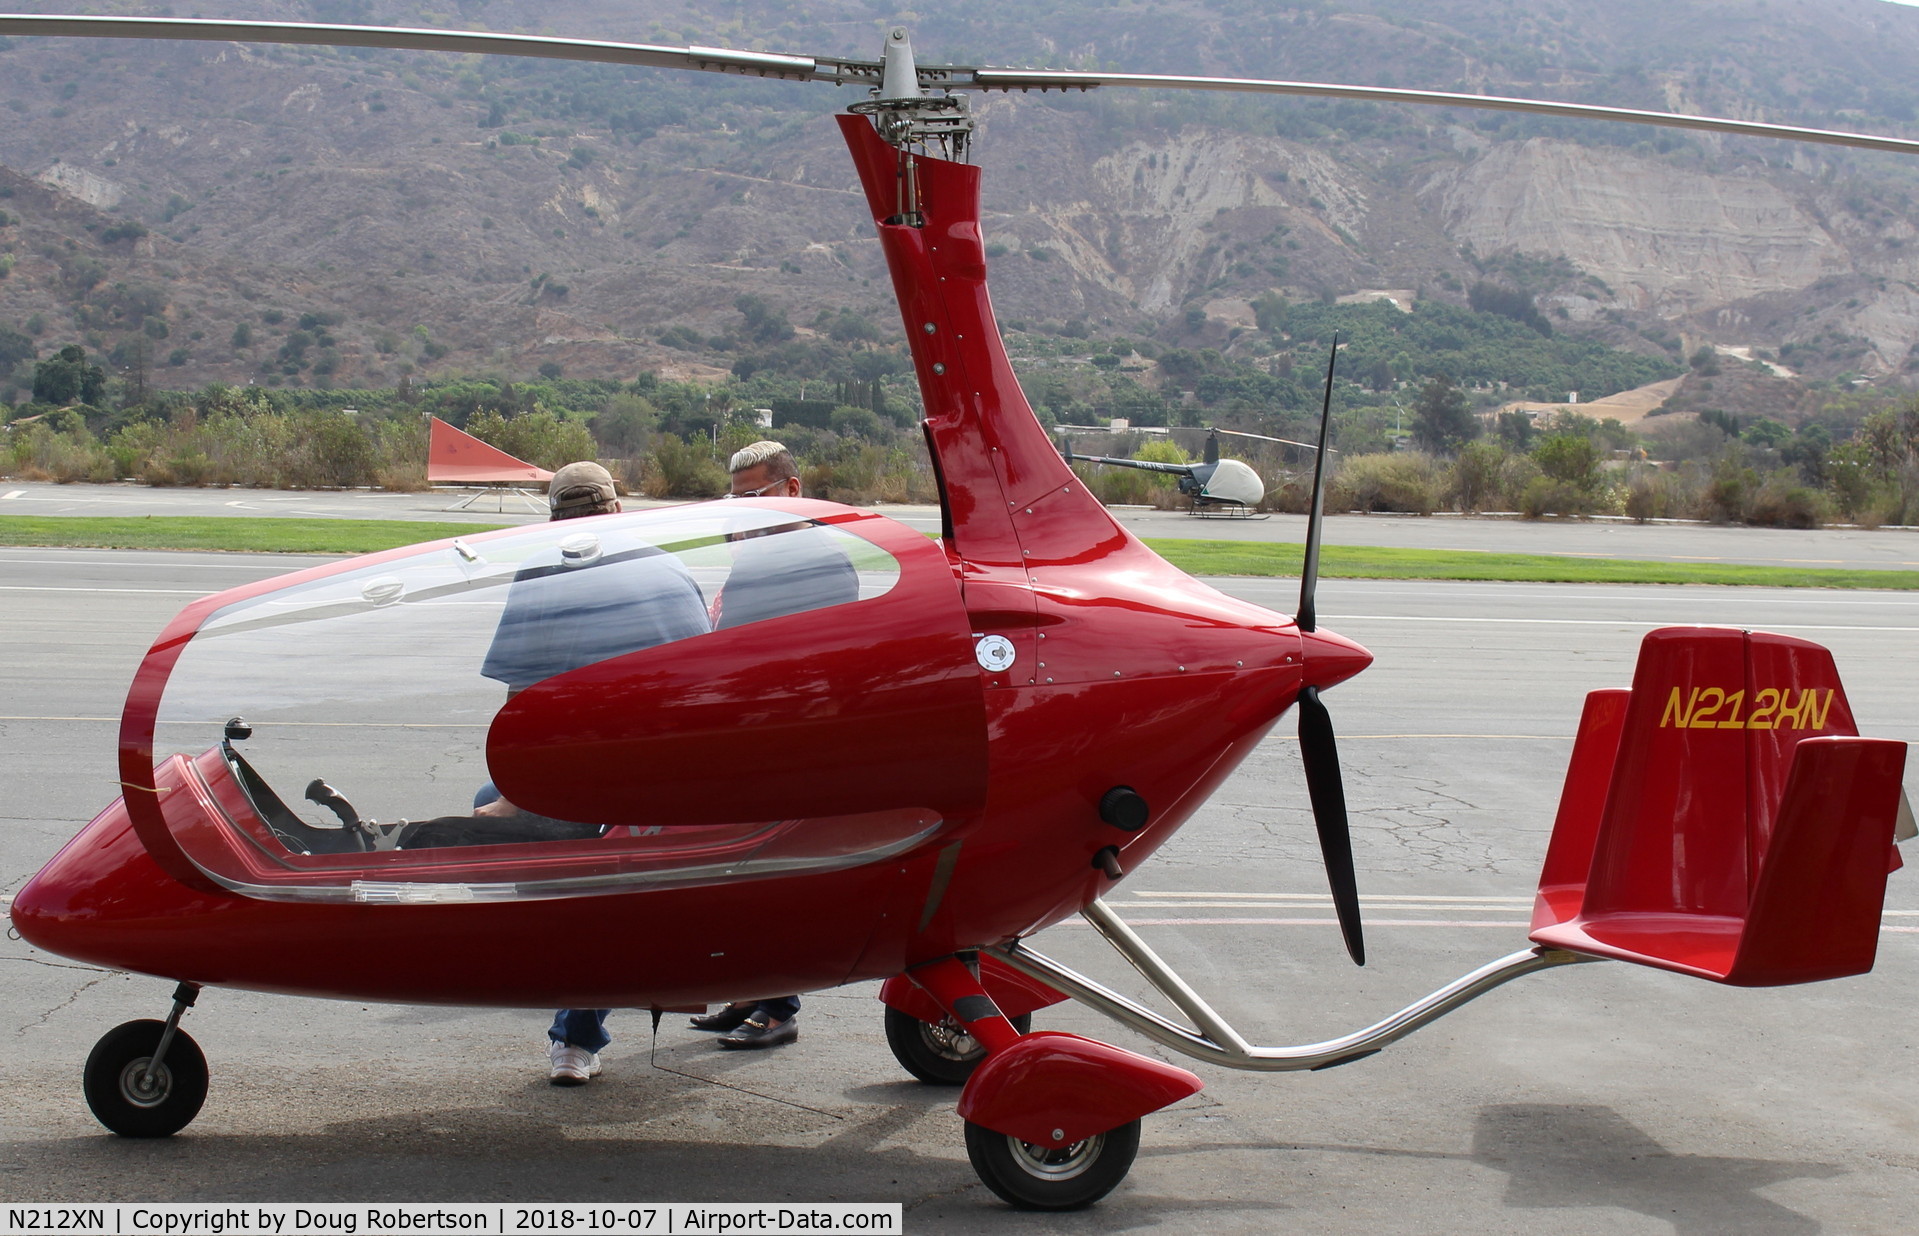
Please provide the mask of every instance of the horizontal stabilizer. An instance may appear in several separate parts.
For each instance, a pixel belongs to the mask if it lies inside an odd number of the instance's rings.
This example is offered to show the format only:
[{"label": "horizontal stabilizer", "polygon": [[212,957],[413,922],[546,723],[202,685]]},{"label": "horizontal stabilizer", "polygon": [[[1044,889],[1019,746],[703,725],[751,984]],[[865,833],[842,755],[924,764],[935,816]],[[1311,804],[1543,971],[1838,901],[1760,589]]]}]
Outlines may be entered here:
[{"label": "horizontal stabilizer", "polygon": [[1864,973],[1873,965],[1887,873],[1899,865],[1893,839],[1903,800],[1904,742],[1860,738],[1829,652],[1816,644],[1783,636],[1715,628],[1667,628],[1647,634],[1630,691],[1595,691],[1586,702],[1536,902],[1532,938],[1536,944],[1635,962],[1741,986],[1783,985]]}]

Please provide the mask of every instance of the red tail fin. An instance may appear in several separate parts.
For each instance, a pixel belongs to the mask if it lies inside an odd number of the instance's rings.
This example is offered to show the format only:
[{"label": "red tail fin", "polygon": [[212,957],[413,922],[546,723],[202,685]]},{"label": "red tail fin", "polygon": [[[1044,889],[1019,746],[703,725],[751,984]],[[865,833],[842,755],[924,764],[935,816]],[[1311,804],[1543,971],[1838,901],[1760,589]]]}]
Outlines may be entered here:
[{"label": "red tail fin", "polygon": [[1671,969],[1737,985],[1776,985],[1863,973],[1872,966],[1887,871],[1898,864],[1890,845],[1901,799],[1905,744],[1859,737],[1831,656],[1819,645],[1779,635],[1704,628],[1668,628],[1645,637],[1630,694],[1598,691],[1588,700],[1535,906],[1534,942]]}]

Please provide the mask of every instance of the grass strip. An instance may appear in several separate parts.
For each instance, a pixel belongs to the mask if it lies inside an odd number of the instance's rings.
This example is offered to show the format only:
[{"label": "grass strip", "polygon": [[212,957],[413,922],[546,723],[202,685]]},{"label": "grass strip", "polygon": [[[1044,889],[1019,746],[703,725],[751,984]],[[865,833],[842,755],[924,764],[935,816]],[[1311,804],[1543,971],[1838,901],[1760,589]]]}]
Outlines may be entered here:
[{"label": "grass strip", "polygon": [[332,519],[164,516],[124,517],[0,516],[0,545],[21,546],[325,554],[367,553],[438,539],[487,531],[497,525],[395,520],[336,520]]},{"label": "grass strip", "polygon": [[[1321,575],[1331,578],[1419,579],[1527,582],[1695,584],[1919,591],[1919,571],[1783,567],[1719,563],[1671,563],[1552,555],[1329,545],[1322,548]],[[174,516],[118,517],[0,516],[0,545],[326,554],[366,553],[458,535],[471,535],[500,525],[416,521]],[[1156,538],[1145,542],[1172,563],[1195,575],[1298,576],[1304,549],[1298,544]]]},{"label": "grass strip", "polygon": [[[1919,590],[1919,571],[1788,567],[1721,563],[1678,563],[1534,554],[1326,545],[1321,550],[1321,577],[1349,578],[1591,583],[1685,584],[1891,590]],[[1145,543],[1186,572],[1199,575],[1298,576],[1303,560],[1303,545],[1154,538]]]}]

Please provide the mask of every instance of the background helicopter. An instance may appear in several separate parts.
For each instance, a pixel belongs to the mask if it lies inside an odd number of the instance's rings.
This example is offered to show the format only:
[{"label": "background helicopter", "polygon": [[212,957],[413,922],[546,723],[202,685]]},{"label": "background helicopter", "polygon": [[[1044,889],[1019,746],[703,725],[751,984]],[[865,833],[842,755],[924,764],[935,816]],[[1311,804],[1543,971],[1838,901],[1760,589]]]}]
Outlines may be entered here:
[{"label": "background helicopter", "polygon": [[[1357,1060],[1513,977],[1591,957],[1616,957],[1740,985],[1806,981],[1870,967],[1905,746],[1857,738],[1829,656],[1800,640],[1679,629],[1649,638],[1633,692],[1600,693],[1587,708],[1534,924],[1539,946],[1497,961],[1364,1032],[1301,1048],[1252,1048],[1099,903],[1099,892],[1147,857],[1287,709],[1297,705],[1310,791],[1348,949],[1363,958],[1337,753],[1320,692],[1364,669],[1370,654],[1316,625],[1317,508],[1296,620],[1232,600],[1173,571],[1105,517],[1070,477],[1024,404],[993,331],[976,216],[978,172],[957,160],[971,137],[960,105],[921,86],[958,80],[959,69],[916,69],[902,29],[878,65],[703,50],[597,48],[442,32],[0,17],[0,31],[276,39],[564,54],[880,84],[841,124],[892,265],[920,376],[949,525],[939,548],[881,518],[829,504],[773,501],[568,529],[498,533],[320,568],[194,603],[157,642],[134,684],[121,736],[126,795],[18,895],[12,916],[24,935],[60,952],[182,980],[170,1021],[121,1027],[100,1043],[87,1075],[95,1112],[128,1134],[172,1133],[197,1111],[206,1076],[177,1022],[204,983],[377,999],[550,1004],[563,999],[661,1006],[894,974],[891,1008],[939,1014],[985,1050],[961,1097],[970,1156],[988,1186],[1019,1206],[1088,1205],[1125,1177],[1144,1115],[1198,1088],[1185,1070],[1069,1034],[1019,1035],[1009,1016],[1065,992],[1196,1058],[1254,1070],[1318,1068]],[[863,565],[859,613],[790,613],[781,631],[718,631],[584,665],[530,685],[503,708],[476,696],[470,663],[493,622],[446,640],[432,678],[384,672],[448,612],[533,579],[590,579],[600,564],[684,555],[687,572],[731,570],[699,552],[819,532]],[[410,703],[485,715],[485,765],[515,803],[611,833],[481,855],[415,849],[354,812],[326,830],[293,816],[241,744],[267,735],[231,721],[218,745],[165,755],[156,727],[200,727],[244,689],[280,724]],[[1184,1029],[1031,952],[1020,937],[1078,910],[1199,1027]],[[717,923],[758,894],[757,879],[784,879],[821,906],[800,938],[680,938],[672,923]],[[652,944],[640,972],[561,966],[531,944],[558,929],[616,931]],[[1208,83],[965,69],[975,86],[1131,84],[1276,89],[1285,83]],[[369,778],[400,775],[405,759],[358,735]],[[777,787],[741,786],[727,771],[739,761],[780,770]],[[426,946],[418,957],[377,955],[395,929]],[[1751,720],[1734,705],[1725,684],[1756,681]],[[1670,116],[1661,121],[1781,133],[1772,127]],[[790,704],[743,728],[743,705]],[[1701,774],[1747,789],[1695,795]],[[654,843],[638,823],[697,832]],[[1672,869],[1680,834],[1693,862]]]},{"label": "background helicopter", "polygon": [[1069,435],[1079,428],[1065,425],[1061,432],[1061,455],[1068,463],[1087,462],[1178,476],[1178,491],[1189,499],[1188,513],[1200,517],[1252,518],[1268,491],[1259,475],[1245,462],[1220,456],[1219,434],[1261,440],[1316,451],[1314,444],[1240,431],[1207,427],[1201,463],[1191,464],[1076,454],[1071,451]]}]

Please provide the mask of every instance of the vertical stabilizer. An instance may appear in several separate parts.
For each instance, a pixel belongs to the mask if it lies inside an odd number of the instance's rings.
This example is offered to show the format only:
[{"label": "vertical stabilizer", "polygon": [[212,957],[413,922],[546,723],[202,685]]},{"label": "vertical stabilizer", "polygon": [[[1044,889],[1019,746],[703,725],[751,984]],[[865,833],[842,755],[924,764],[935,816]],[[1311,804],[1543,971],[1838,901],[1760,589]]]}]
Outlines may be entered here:
[{"label": "vertical stabilizer", "polygon": [[[1630,694],[1596,693],[1588,702],[1537,901],[1533,939],[1538,943],[1638,962],[1740,985],[1775,985],[1860,973],[1872,967],[1887,872],[1898,864],[1891,846],[1902,793],[1904,743],[1860,738],[1831,655],[1821,646],[1787,636],[1714,628],[1668,628],[1645,637]],[[1603,805],[1593,798],[1604,775]]]}]

